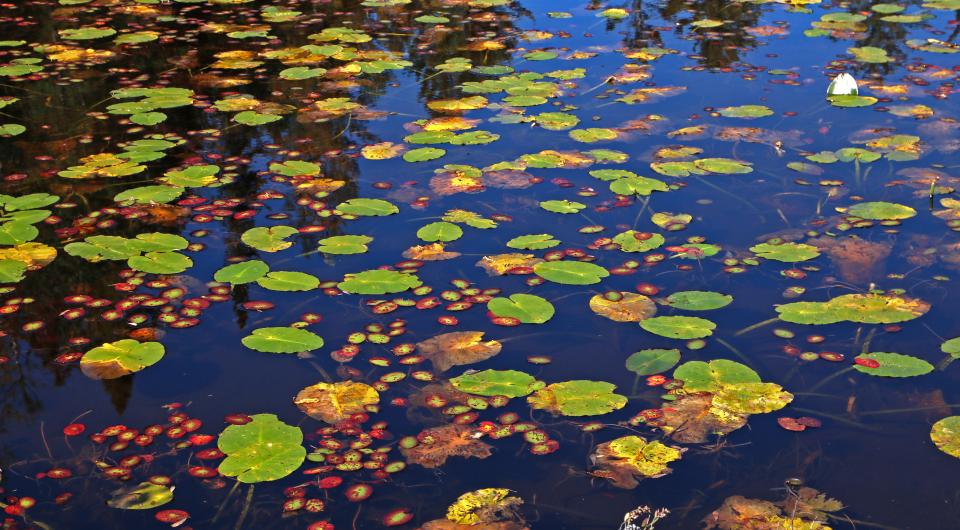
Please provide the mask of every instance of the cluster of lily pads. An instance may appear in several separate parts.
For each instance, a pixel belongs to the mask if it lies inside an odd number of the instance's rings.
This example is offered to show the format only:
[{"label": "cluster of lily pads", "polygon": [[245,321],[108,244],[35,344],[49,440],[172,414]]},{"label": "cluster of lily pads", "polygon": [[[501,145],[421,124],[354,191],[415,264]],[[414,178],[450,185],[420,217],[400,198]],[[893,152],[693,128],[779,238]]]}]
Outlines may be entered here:
[{"label": "cluster of lily pads", "polygon": [[[166,330],[215,327],[200,318],[213,302],[235,301],[242,310],[263,313],[229,348],[266,367],[279,356],[319,366],[320,380],[298,390],[281,381],[268,390],[290,396],[287,409],[228,416],[218,435],[199,433],[202,421],[174,412],[166,423],[137,430],[108,425],[90,438],[106,451],[89,470],[56,466],[41,478],[60,481],[82,472],[132,484],[111,495],[110,508],[154,511],[155,519],[178,527],[193,516],[175,506],[173,477],[147,473],[142,450],[166,436],[164,457],[185,458],[189,475],[217,491],[229,482],[252,485],[302,476],[275,511],[291,517],[336,511],[337,502],[362,502],[412,468],[439,469],[451,459],[505,458],[494,445],[507,438],[537,457],[555,454],[569,429],[598,435],[576,472],[627,490],[669,475],[691,448],[733,434],[757,416],[782,411],[801,395],[760,377],[753,360],[728,342],[725,315],[756,308],[734,292],[738,275],[789,279],[783,302],[761,307],[772,323],[812,326],[858,325],[855,357],[804,351],[790,363],[819,358],[844,363],[819,384],[847,375],[900,378],[928,375],[936,366],[917,354],[881,351],[873,336],[926,316],[935,307],[908,288],[889,287],[909,273],[882,274],[877,263],[891,254],[885,241],[933,215],[960,232],[960,201],[952,197],[957,182],[940,163],[922,169],[902,167],[957,145],[903,132],[911,121],[940,120],[931,130],[944,137],[958,130],[939,108],[911,103],[911,97],[949,97],[951,84],[932,93],[916,88],[957,77],[951,68],[918,64],[908,86],[868,75],[857,93],[831,93],[820,111],[866,119],[875,110],[891,121],[853,133],[836,148],[811,150],[813,132],[776,129],[798,112],[745,97],[684,116],[654,102],[687,96],[697,88],[661,83],[661,69],[696,70],[694,50],[617,41],[617,46],[566,45],[587,14],[614,30],[643,20],[643,6],[590,5],[545,13],[546,30],[507,25],[519,4],[501,0],[448,0],[429,6],[402,0],[358,1],[354,21],[311,4],[225,0],[121,1],[61,0],[27,15],[56,29],[0,42],[0,76],[20,95],[0,98],[0,109],[24,123],[0,123],[0,142],[14,150],[40,146],[23,173],[7,173],[0,202],[0,314],[24,317],[4,332],[29,339],[50,324],[32,315],[47,281],[62,281],[52,319],[71,335],[52,361],[98,381],[151,376],[157,363],[176,363],[179,353],[162,344]],[[813,14],[803,38],[846,40],[822,81],[843,70],[893,67],[907,55],[955,54],[960,46],[923,35],[919,25],[960,8],[955,0],[932,0],[913,8],[884,2],[857,13],[805,0],[768,6],[777,13]],[[631,393],[603,379],[585,362],[584,375],[557,377],[551,355],[530,352],[527,369],[505,368],[514,326],[557,334],[573,315],[582,322],[624,330],[631,343],[658,344],[626,353],[609,363],[637,376]],[[714,241],[709,200],[681,199],[706,188],[755,210],[752,201],[727,190],[777,177],[787,190],[770,201],[788,226],[802,215],[801,230],[754,235],[745,246]],[[730,496],[706,521],[709,528],[825,528],[842,504],[805,488],[776,503]],[[423,530],[524,530],[520,496],[498,484],[450,497],[445,516],[421,523]],[[98,72],[111,82],[82,114],[115,130],[60,135],[30,116],[46,89],[75,85]],[[692,10],[698,17],[677,23],[680,38],[704,46],[741,23]],[[179,41],[211,41],[213,49],[165,58],[164,68],[139,71],[124,60]],[[917,240],[912,266],[960,268],[958,244]],[[929,437],[942,452],[960,459],[960,415],[935,421]],[[429,94],[412,115],[398,112],[381,94],[404,93],[413,79]],[[885,49],[862,41],[874,27],[911,28],[903,49]],[[405,526],[421,515],[405,506],[378,515],[385,526]],[[347,303],[369,320],[362,331],[345,331],[338,317]],[[780,209],[780,196],[814,196],[816,213]],[[798,67],[763,72],[778,84],[801,91]],[[111,289],[101,290],[62,272],[95,268]],[[910,189],[898,203],[868,181],[885,169],[884,186]],[[960,355],[960,339],[943,340],[941,370]],[[797,434],[821,421],[780,417],[778,425]],[[755,39],[785,34],[786,29],[774,24],[746,29]],[[405,409],[409,421],[393,426],[380,417],[387,408]],[[20,498],[3,506],[9,515],[23,517],[32,504]],[[834,271],[858,292],[826,294],[824,287],[851,287],[824,277]],[[308,300],[320,313],[293,314],[289,300]],[[332,530],[326,517],[301,521],[310,530]],[[759,74],[731,62],[735,67],[749,83]],[[68,438],[84,431],[76,422],[63,429]],[[206,124],[200,130],[178,130],[191,120]],[[342,500],[329,497],[346,479]],[[767,148],[774,163],[753,155]],[[721,346],[740,360],[721,359]]]}]

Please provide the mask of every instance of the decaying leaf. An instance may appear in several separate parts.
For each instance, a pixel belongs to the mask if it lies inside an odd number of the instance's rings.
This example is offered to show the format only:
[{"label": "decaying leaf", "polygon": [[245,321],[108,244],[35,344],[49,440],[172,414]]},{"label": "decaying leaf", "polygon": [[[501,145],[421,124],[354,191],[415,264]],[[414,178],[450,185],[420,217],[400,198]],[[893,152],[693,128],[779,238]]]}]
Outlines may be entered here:
[{"label": "decaying leaf", "polygon": [[301,390],[294,399],[294,403],[299,409],[312,418],[334,424],[344,421],[351,415],[368,411],[368,407],[378,404],[380,399],[379,394],[375,389],[364,383],[349,381],[342,381],[334,383],[321,382],[307,387]]},{"label": "decaying leaf", "polygon": [[684,449],[669,446],[657,441],[648,441],[641,437],[630,435],[597,445],[590,459],[598,469],[591,471],[592,475],[608,479],[617,488],[632,489],[638,485],[638,478],[657,478],[670,473],[669,463],[680,459]]},{"label": "decaying leaf", "polygon": [[472,427],[455,424],[451,424],[425,430],[419,435],[420,442],[412,448],[401,447],[401,452],[409,464],[417,464],[426,468],[436,468],[442,466],[448,458],[456,457],[485,459],[491,455],[491,446],[482,441],[475,436],[476,432]]},{"label": "decaying leaf", "polygon": [[495,340],[483,341],[484,332],[474,331],[454,332],[438,335],[417,344],[417,349],[421,355],[430,360],[438,371],[443,372],[454,366],[460,366],[476,363],[490,358],[500,353],[502,347],[501,343]]}]

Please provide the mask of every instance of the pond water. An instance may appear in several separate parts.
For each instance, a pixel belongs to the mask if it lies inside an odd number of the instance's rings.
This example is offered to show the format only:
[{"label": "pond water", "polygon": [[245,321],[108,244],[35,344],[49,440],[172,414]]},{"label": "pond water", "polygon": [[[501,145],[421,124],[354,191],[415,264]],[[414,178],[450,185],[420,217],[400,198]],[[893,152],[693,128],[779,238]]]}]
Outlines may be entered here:
[{"label": "pond water", "polygon": [[[955,0],[889,2],[747,1],[570,2],[485,0],[262,1],[258,0],[56,0],[0,3],[0,420],[3,528],[373,529],[389,526],[430,530],[617,529],[633,509],[647,507],[626,529],[955,529],[960,519],[960,417],[958,313],[960,246],[958,63],[960,4]],[[827,96],[829,82],[843,72],[859,82],[859,93]]]}]

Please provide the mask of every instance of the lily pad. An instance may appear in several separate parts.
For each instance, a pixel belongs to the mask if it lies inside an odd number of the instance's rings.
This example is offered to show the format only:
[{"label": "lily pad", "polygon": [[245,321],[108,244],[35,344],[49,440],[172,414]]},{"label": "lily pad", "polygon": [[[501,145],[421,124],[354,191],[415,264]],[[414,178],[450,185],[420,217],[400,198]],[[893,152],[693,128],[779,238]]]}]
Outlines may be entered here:
[{"label": "lily pad", "polygon": [[778,243],[780,244],[764,243],[750,247],[750,251],[763,258],[778,261],[790,263],[805,261],[816,258],[820,255],[819,249],[813,245],[791,242]]},{"label": "lily pad", "polygon": [[258,227],[252,228],[244,232],[241,236],[241,241],[247,245],[261,251],[268,252],[277,252],[291,247],[293,243],[285,239],[298,233],[297,229],[289,226],[281,225],[270,227]]},{"label": "lily pad", "polygon": [[340,236],[334,236],[323,239],[319,241],[319,251],[327,254],[344,255],[365,253],[368,249],[367,244],[373,241],[372,237],[361,235],[342,235]]},{"label": "lily pad", "polygon": [[227,457],[221,463],[218,470],[223,476],[236,477],[240,483],[255,483],[278,480],[291,474],[302,464],[306,456],[306,449],[302,446],[303,434],[300,428],[285,424],[272,414],[258,414],[251,416],[251,421],[242,425],[229,425],[219,436],[217,446]]},{"label": "lily pad", "polygon": [[312,418],[332,424],[337,424],[346,420],[354,414],[367,412],[369,407],[379,404],[380,398],[379,393],[372,387],[364,383],[351,381],[342,381],[333,383],[321,382],[307,387],[301,390],[294,399],[294,404],[303,412]]},{"label": "lily pad", "polygon": [[228,265],[215,272],[214,276],[214,280],[218,282],[229,283],[236,285],[249,283],[257,281],[269,272],[269,266],[264,262],[260,260],[251,260],[243,262]]},{"label": "lily pad", "polygon": [[466,393],[484,396],[504,396],[512,398],[526,396],[544,387],[544,383],[536,380],[533,376],[516,370],[493,370],[489,369],[477,372],[469,372],[451,379],[451,383],[456,389]]},{"label": "lily pad", "polygon": [[338,288],[346,293],[367,295],[396,293],[419,287],[423,282],[415,275],[410,273],[377,269],[365,271],[345,276],[345,280],[338,284]]},{"label": "lily pad", "polygon": [[694,339],[706,337],[712,335],[713,331],[717,325],[708,320],[696,317],[678,316],[660,316],[647,319],[640,322],[640,326],[647,331],[663,337],[678,339]]},{"label": "lily pad", "polygon": [[858,355],[856,359],[876,361],[880,366],[873,367],[855,364],[853,368],[862,373],[882,377],[912,377],[926,374],[934,370],[934,366],[922,359],[912,356],[889,352],[874,352]]},{"label": "lily pad", "polygon": [[577,213],[587,207],[586,205],[578,202],[565,200],[549,200],[547,201],[541,201],[539,204],[541,208],[551,212],[565,214],[570,214]]},{"label": "lily pad", "polygon": [[907,219],[913,217],[917,214],[916,210],[907,206],[894,203],[884,202],[864,202],[855,204],[847,209],[847,214],[853,216],[871,220],[898,220]]},{"label": "lily pad", "polygon": [[265,327],[256,329],[249,335],[242,339],[242,343],[247,347],[256,351],[274,353],[295,353],[312,351],[321,348],[324,344],[324,340],[319,336],[307,330],[289,327]]},{"label": "lily pad", "polygon": [[536,324],[545,323],[553,317],[555,310],[553,305],[548,301],[538,296],[518,293],[507,298],[499,297],[488,302],[487,307],[490,312],[499,317],[509,317],[518,319],[521,323]]},{"label": "lily pad", "polygon": [[626,361],[626,369],[639,375],[649,375],[663,373],[674,367],[679,361],[681,357],[681,352],[677,349],[646,349],[631,354]]},{"label": "lily pad", "polygon": [[158,362],[164,356],[165,350],[162,344],[158,342],[141,342],[131,339],[125,339],[111,343],[106,343],[90,350],[81,358],[80,366],[84,374],[94,379],[114,379],[140,371]]},{"label": "lily pad", "polygon": [[355,198],[339,204],[336,209],[343,213],[360,216],[385,216],[399,213],[399,208],[395,205],[387,201],[381,199]]},{"label": "lily pad", "polygon": [[667,304],[678,309],[687,310],[699,311],[719,309],[728,305],[733,302],[733,297],[721,293],[705,291],[682,291],[673,293],[666,298]]},{"label": "lily pad", "polygon": [[931,427],[930,436],[931,439],[938,449],[949,455],[960,458],[960,416],[949,416],[938,421]]},{"label": "lily pad", "polygon": [[546,410],[552,413],[567,416],[589,416],[605,414],[623,408],[628,401],[626,397],[615,393],[616,385],[607,382],[584,380],[575,380],[550,384],[528,397],[528,401],[532,408]]},{"label": "lily pad", "polygon": [[604,268],[592,263],[567,261],[546,261],[535,264],[534,273],[547,280],[557,283],[571,285],[587,285],[599,283],[601,279],[609,276],[609,272]]},{"label": "lily pad", "polygon": [[450,242],[458,239],[463,235],[463,231],[458,225],[445,221],[441,221],[428,224],[421,228],[417,232],[417,237],[424,241],[431,242]]}]

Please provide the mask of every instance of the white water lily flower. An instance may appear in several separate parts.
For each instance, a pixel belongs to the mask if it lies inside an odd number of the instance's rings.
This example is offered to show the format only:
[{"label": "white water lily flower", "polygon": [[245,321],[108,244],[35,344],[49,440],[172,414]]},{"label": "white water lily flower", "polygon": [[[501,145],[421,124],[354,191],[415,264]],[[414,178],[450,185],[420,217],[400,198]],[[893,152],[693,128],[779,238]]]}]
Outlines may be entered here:
[{"label": "white water lily flower", "polygon": [[841,73],[833,79],[828,88],[827,96],[844,95],[858,95],[858,86],[856,80],[849,73]]}]

